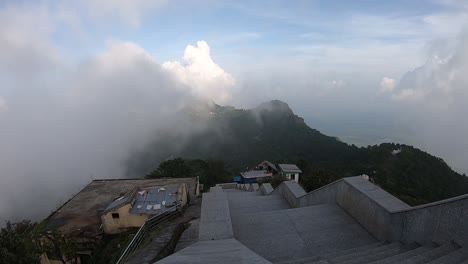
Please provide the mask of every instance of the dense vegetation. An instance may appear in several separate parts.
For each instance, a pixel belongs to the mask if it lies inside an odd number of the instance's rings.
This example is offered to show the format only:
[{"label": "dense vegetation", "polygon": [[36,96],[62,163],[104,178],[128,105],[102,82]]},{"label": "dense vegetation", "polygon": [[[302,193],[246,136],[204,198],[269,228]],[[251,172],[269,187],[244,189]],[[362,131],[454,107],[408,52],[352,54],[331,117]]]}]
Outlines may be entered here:
[{"label": "dense vegetation", "polygon": [[23,221],[15,224],[8,222],[6,226],[0,230],[0,263],[25,264],[30,264],[39,263],[39,254],[33,241],[33,230],[36,225],[28,221]]},{"label": "dense vegetation", "polygon": [[[237,109],[212,105],[189,112],[190,120],[179,127],[158,135],[157,140],[132,158],[128,163],[129,174],[136,176],[146,175],[147,178],[199,176],[201,183],[208,187],[217,183],[231,181],[234,175],[265,160],[277,163],[295,162],[303,171],[300,182],[308,192],[344,177],[366,174],[378,185],[411,205],[418,205],[468,193],[468,178],[453,171],[443,160],[411,146],[387,143],[376,146],[358,147],[344,143],[335,138],[327,136],[307,126],[301,118],[295,115],[285,103],[278,101],[272,101],[250,110]],[[18,264],[39,263],[39,254],[47,250],[52,255],[73,259],[76,254],[75,241],[55,230],[47,230],[42,222],[38,224],[25,221],[14,224],[8,223],[0,232],[0,263]],[[95,251],[105,253],[92,256],[88,263],[113,263],[118,256],[128,238],[128,234],[104,237],[104,243]],[[277,185],[284,179],[275,176],[271,183]]]},{"label": "dense vegetation", "polygon": [[[359,147],[347,144],[334,137],[327,136],[306,125],[303,119],[295,115],[286,103],[279,101],[272,101],[250,110],[237,109],[215,105],[209,105],[204,109],[198,108],[190,113],[191,121],[185,126],[199,128],[191,132],[174,130],[159,135],[156,141],[129,160],[129,173],[135,175],[146,175],[157,168],[159,162],[175,157],[181,157],[188,160],[184,170],[176,173],[186,176],[197,175],[205,177],[205,182],[209,185],[225,180],[224,176],[220,180],[208,170],[206,164],[199,159],[224,161],[225,171],[237,173],[266,159],[276,163],[283,162],[297,163],[304,173],[300,183],[308,190],[315,189],[343,177],[368,174],[374,182],[411,205],[416,205],[448,198],[468,192],[468,178],[455,172],[441,159],[410,146],[395,144],[382,144],[377,146]],[[159,177],[170,176],[164,169],[150,174]],[[223,172],[219,175],[227,175]]]},{"label": "dense vegetation", "polygon": [[168,160],[161,163],[158,168],[146,176],[146,178],[176,177],[177,178],[191,176],[198,176],[201,183],[206,187],[215,185],[217,183],[227,182],[232,181],[233,174],[225,167],[223,161],[208,160],[206,161],[198,159],[194,160],[186,160],[179,158]]},{"label": "dense vegetation", "polygon": [[46,221],[35,223],[28,221],[22,221],[14,224],[8,222],[5,227],[0,230],[0,263],[17,264],[32,264],[40,262],[40,256],[43,252],[47,252],[48,256],[60,261],[65,264],[66,263],[70,264],[77,263],[77,251],[75,239],[55,229],[50,229],[46,228]]}]

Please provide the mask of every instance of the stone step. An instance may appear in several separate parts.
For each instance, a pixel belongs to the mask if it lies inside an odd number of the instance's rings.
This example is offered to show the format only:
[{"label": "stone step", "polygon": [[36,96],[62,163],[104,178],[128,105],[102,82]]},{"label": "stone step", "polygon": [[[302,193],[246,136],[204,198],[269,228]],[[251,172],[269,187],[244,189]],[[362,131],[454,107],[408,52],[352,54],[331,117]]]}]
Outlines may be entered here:
[{"label": "stone step", "polygon": [[363,251],[379,247],[389,244],[387,241],[383,241],[379,242],[366,245],[359,247],[353,248],[335,253],[333,254],[327,255],[322,258],[327,259],[328,259],[340,256],[347,255],[351,253]]},{"label": "stone step", "polygon": [[462,248],[459,249],[448,254],[430,262],[427,264],[458,264],[463,261],[466,260],[468,260],[468,252],[466,249]]},{"label": "stone step", "polygon": [[391,264],[399,262],[397,261],[402,261],[412,257],[423,253],[433,249],[435,247],[431,246],[422,246],[412,250],[390,257],[372,262],[369,263],[372,264]]},{"label": "stone step", "polygon": [[249,192],[243,193],[233,192],[228,194],[227,192],[230,209],[231,216],[236,215],[254,213],[287,209],[291,208],[287,201],[281,196],[271,196],[253,195],[254,192]]},{"label": "stone step", "polygon": [[255,212],[244,214],[231,214],[234,234],[235,238],[258,254],[273,262],[297,260],[312,261],[317,258],[305,259],[311,257],[319,257],[377,242],[368,232],[337,205],[318,205],[316,206],[295,208],[262,212]]},{"label": "stone step", "polygon": [[316,257],[310,257],[298,259],[292,260],[283,261],[279,262],[275,262],[275,264],[300,264],[315,263],[319,263],[320,257],[314,256]]},{"label": "stone step", "polygon": [[[270,200],[276,200],[280,199],[284,200],[285,199],[281,196],[270,196],[252,195],[229,195],[228,193],[228,199],[232,201],[260,201],[265,200],[269,201]],[[249,192],[248,194],[250,194]]]},{"label": "stone step", "polygon": [[402,245],[399,247],[391,248],[387,250],[381,252],[377,252],[372,254],[369,254],[359,257],[343,262],[340,263],[345,264],[350,264],[369,263],[378,260],[380,260],[396,256],[414,249],[420,247],[419,244],[413,243],[412,244],[406,245]]},{"label": "stone step", "polygon": [[327,259],[332,263],[344,263],[347,261],[351,261],[351,260],[363,257],[370,255],[373,255],[381,253],[391,249],[399,249],[403,246],[400,242],[396,242],[394,243],[393,243],[375,248],[369,249],[367,250],[354,252],[349,254]]},{"label": "stone step", "polygon": [[452,244],[446,244],[439,247],[437,247],[431,250],[410,258],[406,260],[399,262],[401,264],[421,264],[429,262],[437,259],[458,249],[459,247],[456,246]]}]

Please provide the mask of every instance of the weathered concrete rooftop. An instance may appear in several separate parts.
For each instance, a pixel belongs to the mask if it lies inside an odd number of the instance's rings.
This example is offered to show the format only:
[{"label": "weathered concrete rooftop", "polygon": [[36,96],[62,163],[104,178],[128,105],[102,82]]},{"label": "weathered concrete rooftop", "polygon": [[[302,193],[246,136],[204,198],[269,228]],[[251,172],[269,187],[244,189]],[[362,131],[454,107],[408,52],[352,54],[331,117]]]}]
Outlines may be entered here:
[{"label": "weathered concrete rooftop", "polygon": [[182,183],[186,183],[191,193],[196,189],[197,178],[165,178],[163,179],[114,179],[94,180],[77,194],[56,211],[50,215],[47,219],[49,226],[59,228],[63,233],[85,232],[91,235],[100,233],[99,228],[101,224],[100,213],[114,200],[122,196],[131,190],[136,187],[140,190],[146,190],[155,189],[160,187],[171,188],[176,188]]}]

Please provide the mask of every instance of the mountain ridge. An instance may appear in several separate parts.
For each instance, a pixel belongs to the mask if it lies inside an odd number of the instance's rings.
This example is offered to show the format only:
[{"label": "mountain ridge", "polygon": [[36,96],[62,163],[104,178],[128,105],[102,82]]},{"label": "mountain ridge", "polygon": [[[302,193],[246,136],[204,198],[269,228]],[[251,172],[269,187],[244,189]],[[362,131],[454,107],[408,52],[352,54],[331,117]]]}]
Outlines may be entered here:
[{"label": "mountain ridge", "polygon": [[297,163],[304,172],[301,183],[308,191],[344,177],[366,174],[377,184],[409,204],[415,205],[444,199],[468,192],[468,178],[452,170],[443,160],[411,146],[393,143],[387,143],[365,147],[350,145],[334,137],[328,136],[315,129],[308,126],[303,119],[292,111],[288,104],[279,100],[274,100],[263,103],[252,109],[239,109],[212,104],[207,104],[205,108],[198,108],[197,112],[190,112],[190,118],[185,127],[198,127],[192,131],[182,131],[172,130],[159,134],[156,140],[146,148],[132,157],[128,164],[129,174],[140,177],[156,169],[159,163],[170,158],[179,157],[187,159],[203,159],[223,161],[233,174],[237,173],[266,159],[276,163],[285,162]]}]

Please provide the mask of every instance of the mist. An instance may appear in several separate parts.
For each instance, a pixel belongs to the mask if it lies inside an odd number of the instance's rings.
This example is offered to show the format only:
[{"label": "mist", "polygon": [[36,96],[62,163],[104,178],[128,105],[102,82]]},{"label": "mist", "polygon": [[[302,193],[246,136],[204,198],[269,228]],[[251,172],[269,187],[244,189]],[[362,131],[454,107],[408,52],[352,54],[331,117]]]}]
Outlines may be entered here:
[{"label": "mist", "polygon": [[[284,64],[266,67],[261,71],[251,71],[243,74],[239,82],[242,90],[234,96],[238,104],[249,107],[257,105],[260,97],[265,100],[280,99],[288,103],[295,113],[304,117],[307,124],[328,135],[335,136],[348,143],[365,146],[389,142],[409,144],[442,158],[456,171],[463,174],[468,174],[468,139],[468,126],[466,119],[468,96],[468,81],[466,73],[468,69],[468,33],[465,26],[460,31],[449,37],[432,39],[417,51],[421,54],[420,63],[413,66],[409,64],[398,72],[392,72],[380,63],[373,65],[368,72],[358,68],[346,69],[331,69],[314,64],[295,64],[286,60]],[[393,63],[384,55],[381,62]]]},{"label": "mist", "polygon": [[[25,10],[10,9],[0,14],[0,20],[10,22],[0,25],[0,78],[2,82],[0,101],[0,175],[2,182],[0,186],[0,220],[40,219],[58,207],[93,179],[126,177],[126,161],[132,153],[154,140],[159,129],[181,129],[178,112],[192,103],[202,100],[215,100],[222,102],[230,97],[228,90],[234,83],[234,79],[211,60],[208,44],[202,41],[186,47],[182,61],[160,62],[135,43],[114,40],[95,55],[72,61],[52,43],[45,32],[37,33],[35,21],[23,15]],[[190,128],[184,128],[187,134]]]},{"label": "mist", "polygon": [[[364,146],[389,141],[413,145],[442,158],[459,173],[468,173],[468,123],[466,119],[468,96],[468,34],[466,30],[467,7],[446,1],[447,10],[426,16],[406,17],[357,13],[350,17],[328,12],[326,26],[312,19],[324,19],[311,15],[299,5],[300,16],[295,15],[296,10],[231,1],[215,4],[211,1],[183,4],[179,1],[89,1],[55,4],[49,1],[40,1],[36,4],[8,2],[0,6],[0,147],[0,221],[43,218],[94,179],[127,177],[127,161],[135,153],[156,141],[160,131],[173,131],[187,135],[205,128],[198,126],[186,126],[178,113],[194,103],[212,101],[219,104],[245,108],[255,107],[266,101],[276,99],[283,100],[312,127],[346,142]],[[193,19],[190,15],[206,8],[231,8],[238,14],[257,19],[254,23],[231,28],[218,17],[213,18],[221,24],[219,29],[204,11]],[[316,24],[337,35],[329,36],[321,32],[314,32]],[[152,21],[145,20],[150,12],[155,14]],[[182,140],[174,143],[175,147],[183,148]]]}]

